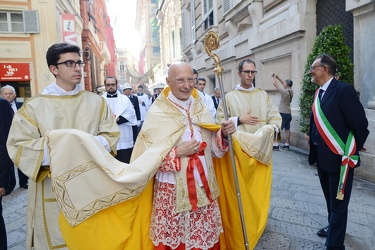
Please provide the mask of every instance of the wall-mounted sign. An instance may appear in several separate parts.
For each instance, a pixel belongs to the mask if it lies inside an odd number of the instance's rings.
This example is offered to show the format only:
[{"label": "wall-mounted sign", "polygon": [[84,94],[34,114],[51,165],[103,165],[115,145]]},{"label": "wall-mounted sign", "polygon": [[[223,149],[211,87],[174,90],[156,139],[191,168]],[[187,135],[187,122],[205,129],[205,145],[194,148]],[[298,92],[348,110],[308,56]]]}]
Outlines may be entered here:
[{"label": "wall-mounted sign", "polygon": [[64,14],[66,13],[62,14],[62,26],[63,38],[63,42],[64,42],[76,45],[77,43],[76,30],[75,19],[75,15],[73,14]]},{"label": "wall-mounted sign", "polygon": [[0,81],[30,81],[30,74],[29,63],[0,63]]}]

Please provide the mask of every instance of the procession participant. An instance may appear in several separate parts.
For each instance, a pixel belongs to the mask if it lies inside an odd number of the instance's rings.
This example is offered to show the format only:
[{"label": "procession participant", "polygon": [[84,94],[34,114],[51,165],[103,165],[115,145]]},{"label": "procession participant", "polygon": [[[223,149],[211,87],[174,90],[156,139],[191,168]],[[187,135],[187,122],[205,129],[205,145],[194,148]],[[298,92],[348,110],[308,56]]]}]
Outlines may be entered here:
[{"label": "procession participant", "polygon": [[197,90],[198,90],[201,97],[204,101],[213,117],[215,120],[216,113],[216,109],[213,101],[211,97],[206,93],[204,91],[206,85],[206,81],[205,78],[201,77],[198,78],[195,86]]},{"label": "procession participant", "polygon": [[217,110],[221,97],[221,95],[220,88],[216,87],[214,90],[214,95],[211,96],[212,99],[216,110]]},{"label": "procession participant", "polygon": [[[46,59],[50,71],[54,76],[56,80],[45,88],[40,95],[27,100],[14,116],[7,143],[8,152],[14,164],[24,172],[29,178],[28,202],[27,207],[27,224],[26,249],[67,249],[66,244],[61,234],[58,219],[60,209],[57,203],[50,177],[50,161],[48,151],[53,145],[46,146],[45,135],[48,131],[70,128],[83,131],[92,135],[109,151],[116,152],[116,145],[119,135],[119,131],[113,114],[103,98],[94,93],[83,90],[80,84],[82,76],[81,72],[84,62],[80,60],[80,47],[65,43],[58,43],[51,46],[46,53]],[[64,157],[77,160],[80,156],[75,157],[65,154],[60,150]]]},{"label": "procession participant", "polygon": [[[266,92],[254,86],[255,77],[257,73],[255,64],[251,59],[246,59],[239,62],[238,75],[240,82],[234,89],[225,94],[225,100],[229,118],[235,122],[238,131],[233,135],[233,146],[235,153],[235,158],[239,176],[238,180],[240,188],[243,203],[246,208],[245,218],[250,250],[255,247],[265,228],[268,216],[268,210],[270,206],[270,198],[272,178],[272,160],[273,140],[280,128],[281,122],[281,117],[276,107]],[[231,227],[234,221],[239,221],[240,217],[232,205],[229,209],[221,204],[236,202],[235,199],[230,200],[228,197],[223,195],[218,198],[222,213],[223,224],[229,226],[224,228],[224,236],[227,242],[231,245],[232,249],[237,249],[241,248],[243,244],[237,235],[241,234],[241,227]],[[224,117],[224,101],[220,101],[216,116],[216,122],[219,123],[223,121]],[[221,172],[221,176],[234,175],[225,168],[222,160],[220,161],[215,160],[216,165],[222,166],[217,168],[217,172]],[[223,160],[227,159],[227,164],[231,164],[231,160],[227,156]]]},{"label": "procession participant", "polygon": [[139,106],[141,117],[141,122],[139,126],[138,124],[138,132],[140,131],[144,121],[146,114],[150,107],[152,103],[148,95],[144,93],[144,89],[143,85],[139,85],[138,88],[137,96],[138,98]]},{"label": "procession participant", "polygon": [[[6,85],[1,88],[1,94],[10,104],[15,114],[19,108],[20,109],[23,103],[21,102],[17,102],[16,99],[16,92],[13,86],[7,85]],[[19,185],[21,188],[28,189],[28,176],[27,176],[18,168],[17,168],[19,183]]]},{"label": "procession participant", "polygon": [[[150,236],[153,243],[157,249],[172,249],[183,246],[187,249],[197,248],[202,249],[210,249],[218,246],[219,238],[222,228],[219,208],[216,200],[219,194],[212,162],[212,155],[220,157],[227,151],[223,138],[236,130],[233,122],[222,122],[222,129],[214,134],[209,130],[199,125],[203,123],[209,124],[214,122],[201,98],[193,98],[194,82],[192,67],[185,63],[173,63],[169,68],[166,81],[171,91],[164,96],[159,97],[150,110],[139,138],[155,134],[157,138],[162,133],[178,136],[172,148],[164,159],[155,177],[153,208],[151,219]],[[141,139],[135,146],[144,147],[145,141]],[[160,129],[164,123],[168,130],[164,131]],[[170,124],[177,123],[178,127],[172,128]]]},{"label": "procession participant", "polygon": [[120,136],[119,140],[117,144],[117,154],[115,158],[122,162],[129,163],[134,143],[133,138],[133,131],[132,126],[138,125],[137,123],[135,111],[131,102],[126,96],[121,94],[117,89],[117,79],[113,77],[109,76],[104,81],[106,92],[102,95],[108,104],[114,114],[116,118],[116,123],[118,124],[120,131]]},{"label": "procession participant", "polygon": [[134,108],[137,120],[137,125],[132,126],[133,132],[133,141],[135,144],[136,139],[138,135],[138,129],[137,127],[141,125],[141,117],[139,105],[137,96],[136,96],[131,93],[132,89],[131,85],[128,83],[126,83],[123,90],[123,94],[128,97],[132,104],[133,104],[133,108]]},{"label": "procession participant", "polygon": [[8,155],[6,144],[7,139],[13,116],[13,111],[7,100],[0,98],[0,250],[7,250],[7,237],[5,224],[3,216],[2,197],[10,193],[14,189],[15,182],[12,183],[13,179],[15,179],[14,172],[14,166],[11,160]]}]

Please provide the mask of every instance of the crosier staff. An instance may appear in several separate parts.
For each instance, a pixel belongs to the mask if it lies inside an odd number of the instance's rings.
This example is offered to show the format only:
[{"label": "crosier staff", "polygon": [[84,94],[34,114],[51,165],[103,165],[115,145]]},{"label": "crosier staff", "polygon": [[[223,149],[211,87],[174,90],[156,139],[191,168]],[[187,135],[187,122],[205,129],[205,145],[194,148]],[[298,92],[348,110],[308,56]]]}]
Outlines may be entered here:
[{"label": "crosier staff", "polygon": [[[222,74],[223,70],[220,64],[220,60],[218,56],[211,51],[219,49],[219,39],[217,34],[213,31],[209,31],[206,36],[205,41],[205,49],[207,54],[214,59],[215,63],[215,67],[213,71],[214,71],[219,81],[221,95],[225,120],[228,120],[228,113],[227,106],[225,98],[224,88],[222,80]],[[232,136],[228,135],[229,150],[230,152],[232,167],[234,176],[234,180],[236,189],[237,200],[238,204],[244,241],[245,246],[246,250],[249,250],[249,245],[247,235],[243,209],[242,204],[240,189],[238,181],[238,178],[232,142]]]}]

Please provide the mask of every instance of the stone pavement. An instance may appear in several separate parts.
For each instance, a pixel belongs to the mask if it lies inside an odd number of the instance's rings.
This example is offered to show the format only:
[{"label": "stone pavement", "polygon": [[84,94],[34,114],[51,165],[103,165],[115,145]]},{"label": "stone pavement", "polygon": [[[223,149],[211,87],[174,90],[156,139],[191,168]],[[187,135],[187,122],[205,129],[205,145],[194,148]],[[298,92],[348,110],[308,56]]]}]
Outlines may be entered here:
[{"label": "stone pavement", "polygon": [[[17,185],[14,191],[10,195],[3,197],[2,201],[3,209],[3,215],[5,222],[6,226],[7,236],[8,250],[26,250],[26,218],[27,190],[22,188]],[[17,183],[19,178],[16,175]]]},{"label": "stone pavement", "polygon": [[[312,250],[325,249],[325,238],[321,238],[316,235],[316,232],[327,225],[327,215],[324,197],[320,185],[316,167],[310,166],[307,162],[307,152],[291,147],[291,151],[274,151],[273,156],[273,183],[271,197],[271,205],[266,229],[255,250],[259,250],[263,249],[270,250]],[[345,245],[347,250],[366,250],[375,249],[375,185],[355,178],[349,208],[348,222],[345,240]]]},{"label": "stone pavement", "polygon": [[[325,238],[319,238],[315,233],[327,224],[327,219],[325,203],[318,179],[316,167],[307,165],[306,152],[291,147],[291,151],[274,151],[273,158],[273,181],[270,211],[266,229],[255,250],[315,250],[324,249]],[[346,250],[364,250],[375,249],[375,185],[355,178],[353,186],[352,196],[349,206],[349,214],[347,231],[345,242]],[[3,214],[5,219],[8,236],[8,244],[9,250],[25,250],[26,220],[26,210],[27,190],[16,188],[11,195],[3,198]]]}]

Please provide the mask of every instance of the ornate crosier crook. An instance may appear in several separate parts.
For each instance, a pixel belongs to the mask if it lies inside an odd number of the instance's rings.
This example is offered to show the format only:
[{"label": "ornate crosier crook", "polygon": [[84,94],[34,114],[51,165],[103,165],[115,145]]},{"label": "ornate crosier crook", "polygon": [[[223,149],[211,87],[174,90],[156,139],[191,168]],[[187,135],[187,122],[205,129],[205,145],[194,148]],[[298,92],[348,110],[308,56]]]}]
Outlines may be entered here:
[{"label": "ornate crosier crook", "polygon": [[[215,63],[215,67],[213,71],[214,71],[219,81],[221,95],[222,99],[221,103],[223,106],[225,120],[228,120],[228,113],[227,106],[225,98],[224,88],[222,80],[222,74],[223,70],[220,64],[220,58],[216,54],[212,53],[212,50],[217,50],[219,47],[219,39],[217,34],[213,31],[209,31],[206,36],[205,41],[205,49],[207,54],[214,59]],[[245,249],[248,250],[249,248],[245,222],[239,185],[238,180],[237,170],[235,161],[232,140],[232,136],[228,134],[228,140],[229,148],[231,159],[232,167],[234,175],[234,179],[239,210],[241,221],[242,230],[244,239]]]},{"label": "ornate crosier crook", "polygon": [[209,31],[205,39],[205,49],[207,54],[214,59],[215,65],[215,67],[213,71],[215,72],[217,76],[221,78],[222,73],[223,69],[221,67],[220,63],[220,59],[216,54],[212,53],[212,50],[217,50],[219,47],[219,40],[218,36],[215,32],[211,31]]}]

